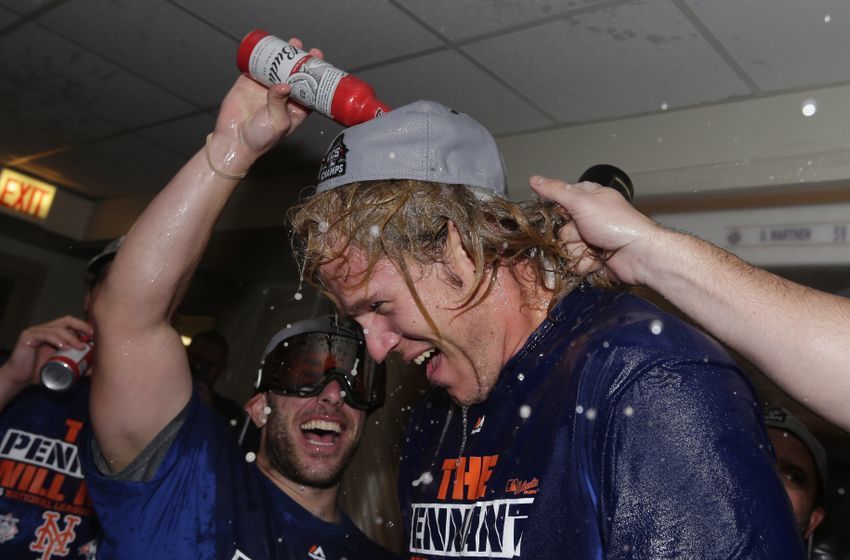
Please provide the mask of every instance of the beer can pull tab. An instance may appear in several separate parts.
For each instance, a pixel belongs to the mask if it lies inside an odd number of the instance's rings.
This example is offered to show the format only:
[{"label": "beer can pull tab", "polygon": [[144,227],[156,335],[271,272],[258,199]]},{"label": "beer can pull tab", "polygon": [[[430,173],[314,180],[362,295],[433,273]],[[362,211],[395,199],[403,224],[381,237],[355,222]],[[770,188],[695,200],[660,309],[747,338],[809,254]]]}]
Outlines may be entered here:
[{"label": "beer can pull tab", "polygon": [[87,337],[80,337],[85,347],[80,349],[68,348],[60,350],[47,361],[41,368],[39,372],[40,381],[43,386],[53,391],[66,391],[81,377],[87,374],[93,359],[93,341]]}]

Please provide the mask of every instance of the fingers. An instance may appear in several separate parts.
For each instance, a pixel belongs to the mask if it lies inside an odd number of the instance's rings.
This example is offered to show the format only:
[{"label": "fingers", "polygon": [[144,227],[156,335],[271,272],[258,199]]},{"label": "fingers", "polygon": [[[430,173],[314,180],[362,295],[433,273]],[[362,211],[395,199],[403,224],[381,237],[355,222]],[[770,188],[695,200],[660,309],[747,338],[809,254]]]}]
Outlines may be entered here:
[{"label": "fingers", "polygon": [[65,316],[57,320],[61,325],[88,336],[93,336],[93,328],[89,322],[73,316]]},{"label": "fingers", "polygon": [[586,181],[572,184],[560,180],[543,177],[544,176],[535,175],[529,178],[529,183],[532,189],[540,196],[545,199],[553,201],[557,203],[569,211],[574,202],[580,202],[581,199],[575,195],[582,193],[606,193],[606,188],[594,183]]},{"label": "fingers", "polygon": [[[292,37],[288,42],[292,45],[301,50],[304,49],[303,45],[303,41],[296,37]],[[320,49],[312,48],[307,52],[311,55],[316,57],[320,59],[324,59],[323,53]]]},{"label": "fingers", "polygon": [[[302,123],[311,112],[290,98],[291,88],[287,83],[279,83],[268,88],[266,103],[272,122],[285,128],[284,134],[288,135],[295,128]],[[298,37],[293,37],[288,42],[297,48],[303,50],[303,43]],[[314,48],[309,50],[309,54],[322,60],[323,54],[321,50]]]},{"label": "fingers", "polygon": [[80,334],[90,336],[92,332],[91,326],[83,320],[70,316],[66,316],[47,323],[33,326],[23,331],[19,339],[19,345],[34,348],[47,344],[59,349],[69,347],[80,349],[85,346],[80,339]]},{"label": "fingers", "polygon": [[537,175],[532,175],[529,180],[529,183],[532,189],[540,196],[548,200],[555,200],[555,196],[558,192],[558,190],[564,188],[567,184],[566,182]]},{"label": "fingers", "polygon": [[291,109],[295,104],[289,102],[289,96],[291,92],[291,87],[285,83],[279,83],[268,88],[266,99],[268,111],[274,123],[278,123],[285,122]]},{"label": "fingers", "polygon": [[267,103],[269,114],[274,123],[282,126],[286,129],[283,133],[288,134],[303,122],[310,113],[308,109],[304,108],[301,104],[294,102],[290,97],[291,89],[288,84],[277,84],[269,89],[267,97]]},{"label": "fingers", "polygon": [[576,242],[572,243],[567,243],[564,248],[566,254],[569,260],[569,267],[572,272],[579,275],[585,275],[589,273],[601,270],[605,267],[605,253],[597,248],[591,247],[582,242]]},{"label": "fingers", "polygon": [[569,222],[559,229],[558,235],[561,242],[566,244],[575,243],[583,243],[583,238],[573,222]]}]

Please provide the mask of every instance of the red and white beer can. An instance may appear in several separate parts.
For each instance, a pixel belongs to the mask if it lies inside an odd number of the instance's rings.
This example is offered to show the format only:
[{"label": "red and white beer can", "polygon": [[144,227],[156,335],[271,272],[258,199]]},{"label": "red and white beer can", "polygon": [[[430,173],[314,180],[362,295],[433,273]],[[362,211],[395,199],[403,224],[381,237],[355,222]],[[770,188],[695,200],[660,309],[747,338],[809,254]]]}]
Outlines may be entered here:
[{"label": "red and white beer can", "polygon": [[313,109],[347,127],[367,121],[389,111],[390,107],[380,101],[371,86],[362,80],[333,66],[324,60],[315,57],[283,40],[258,29],[250,32],[241,41],[237,54],[237,64],[240,71],[267,87],[277,83],[286,82],[292,87],[291,98],[305,107]]},{"label": "red and white beer can", "polygon": [[69,389],[78,379],[86,374],[91,366],[93,358],[93,343],[91,339],[81,338],[85,346],[81,349],[69,348],[61,350],[49,359],[41,368],[39,372],[41,384],[52,391],[64,391]]}]

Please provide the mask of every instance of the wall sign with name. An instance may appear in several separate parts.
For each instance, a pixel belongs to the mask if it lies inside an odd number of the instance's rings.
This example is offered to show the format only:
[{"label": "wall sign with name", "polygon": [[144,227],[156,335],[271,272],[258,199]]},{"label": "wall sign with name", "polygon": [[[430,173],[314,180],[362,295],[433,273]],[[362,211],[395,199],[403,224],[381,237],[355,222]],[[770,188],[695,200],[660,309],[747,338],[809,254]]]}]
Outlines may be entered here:
[{"label": "wall sign with name", "polygon": [[724,228],[724,236],[728,247],[779,247],[802,246],[825,246],[846,245],[850,244],[850,222],[835,222],[833,223],[776,225],[762,226],[757,225],[747,226],[731,226]]},{"label": "wall sign with name", "polygon": [[46,219],[55,196],[56,190],[54,186],[34,178],[9,169],[3,169],[0,173],[0,207],[12,213],[42,220]]}]

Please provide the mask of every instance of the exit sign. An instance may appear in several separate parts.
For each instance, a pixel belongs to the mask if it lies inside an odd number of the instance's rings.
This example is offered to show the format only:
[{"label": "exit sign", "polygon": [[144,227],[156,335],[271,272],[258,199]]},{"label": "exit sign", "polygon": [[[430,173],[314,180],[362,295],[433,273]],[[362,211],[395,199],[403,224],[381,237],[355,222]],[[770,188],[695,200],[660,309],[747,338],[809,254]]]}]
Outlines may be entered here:
[{"label": "exit sign", "polygon": [[9,169],[3,169],[0,173],[0,207],[7,209],[13,213],[43,220],[47,217],[56,192],[56,188],[47,183]]}]

